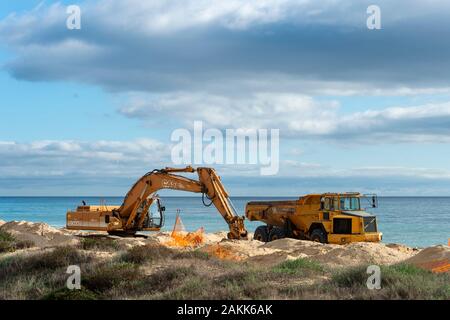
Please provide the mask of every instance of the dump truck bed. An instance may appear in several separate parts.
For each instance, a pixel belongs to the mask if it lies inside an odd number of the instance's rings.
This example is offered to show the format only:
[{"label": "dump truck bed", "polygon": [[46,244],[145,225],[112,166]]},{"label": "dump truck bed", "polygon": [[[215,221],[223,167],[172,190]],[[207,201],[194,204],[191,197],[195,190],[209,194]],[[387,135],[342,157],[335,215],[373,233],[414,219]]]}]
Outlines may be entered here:
[{"label": "dump truck bed", "polygon": [[298,204],[298,200],[284,200],[280,201],[254,201],[247,203],[246,210],[246,216],[248,220],[253,221],[261,221],[267,224],[277,226],[283,226],[286,217],[290,216],[295,214]]}]

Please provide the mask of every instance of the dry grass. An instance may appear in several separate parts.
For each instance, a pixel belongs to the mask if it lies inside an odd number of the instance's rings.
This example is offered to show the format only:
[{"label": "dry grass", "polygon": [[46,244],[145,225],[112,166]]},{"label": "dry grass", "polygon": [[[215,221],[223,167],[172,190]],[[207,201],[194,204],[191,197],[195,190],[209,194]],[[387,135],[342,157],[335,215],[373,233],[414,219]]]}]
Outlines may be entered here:
[{"label": "dry grass", "polygon": [[366,285],[367,277],[366,268],[361,267],[357,268],[353,268],[334,275],[330,283],[331,287],[327,289],[332,292],[343,293],[349,298],[356,299],[446,299],[450,299],[450,277],[449,273],[437,274],[410,265],[402,264],[388,266],[381,266],[381,289],[377,290],[368,290]]},{"label": "dry grass", "polygon": [[[353,268],[336,273],[313,261],[302,259],[287,261],[273,267],[268,267],[251,263],[219,260],[199,251],[180,251],[158,245],[146,245],[119,252],[109,259],[97,259],[93,251],[97,244],[87,251],[72,247],[65,247],[25,254],[21,252],[8,257],[0,255],[0,299],[181,299],[336,299],[450,299],[449,276],[445,274],[438,275],[406,265],[382,267],[382,290],[369,290],[366,286],[367,276],[365,267]],[[65,288],[67,278],[66,267],[73,264],[80,265],[82,272],[82,290],[69,290]]]},{"label": "dry grass", "polygon": [[140,275],[139,274],[138,267],[134,264],[121,262],[121,263],[109,262],[95,267],[91,270],[88,270],[88,274],[83,277],[83,286],[89,290],[100,294],[115,287],[125,285],[130,282],[139,279]]},{"label": "dry grass", "polygon": [[0,299],[39,299],[53,290],[61,287],[66,281],[67,277],[66,270],[69,265],[82,265],[92,263],[92,258],[76,249],[71,247],[60,247],[52,250],[45,250],[34,253],[19,253],[9,256],[0,258]]},{"label": "dry grass", "polygon": [[99,236],[84,236],[80,242],[80,248],[84,250],[99,251],[113,252],[118,250],[123,249],[120,244],[119,241],[105,237]]}]

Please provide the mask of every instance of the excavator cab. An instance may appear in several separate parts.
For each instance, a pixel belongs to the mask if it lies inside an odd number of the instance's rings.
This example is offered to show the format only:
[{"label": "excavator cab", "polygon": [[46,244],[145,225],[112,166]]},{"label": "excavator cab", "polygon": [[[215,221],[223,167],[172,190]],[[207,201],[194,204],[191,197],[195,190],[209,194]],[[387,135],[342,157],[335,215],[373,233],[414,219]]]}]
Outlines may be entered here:
[{"label": "excavator cab", "polygon": [[165,206],[163,206],[160,198],[158,197],[154,197],[153,200],[152,205],[148,208],[148,213],[143,223],[143,229],[150,229],[152,230],[156,229],[160,229],[164,226],[165,218]]}]

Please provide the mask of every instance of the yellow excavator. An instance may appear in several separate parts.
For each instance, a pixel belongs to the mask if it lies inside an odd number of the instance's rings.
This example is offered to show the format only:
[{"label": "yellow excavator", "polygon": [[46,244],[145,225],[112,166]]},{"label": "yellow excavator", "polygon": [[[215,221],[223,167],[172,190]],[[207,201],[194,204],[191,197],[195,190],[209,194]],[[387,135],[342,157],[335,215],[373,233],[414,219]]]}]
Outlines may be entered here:
[{"label": "yellow excavator", "polygon": [[[214,205],[229,226],[228,239],[247,239],[247,231],[244,225],[244,217],[238,216],[220,179],[214,169],[205,167],[195,168],[189,166],[185,168],[167,168],[154,170],[141,177],[132,187],[127,194],[121,206],[91,206],[84,203],[75,210],[67,212],[66,221],[66,229],[79,230],[85,230],[106,231],[110,234],[123,236],[134,235],[138,231],[159,231],[164,223],[164,213],[165,209],[156,193],[162,189],[171,189],[197,193],[201,193],[203,204],[207,206]],[[174,173],[194,173],[198,173],[198,181]],[[151,207],[156,207],[156,214],[152,212]]]}]

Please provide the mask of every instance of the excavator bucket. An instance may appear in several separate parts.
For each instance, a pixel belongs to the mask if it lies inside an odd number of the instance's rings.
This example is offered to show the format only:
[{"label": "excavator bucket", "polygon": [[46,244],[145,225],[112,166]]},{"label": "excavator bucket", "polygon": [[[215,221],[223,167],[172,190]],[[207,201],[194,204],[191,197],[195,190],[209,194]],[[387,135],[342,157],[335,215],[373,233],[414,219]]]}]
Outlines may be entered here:
[{"label": "excavator bucket", "polygon": [[247,240],[248,238],[248,233],[244,225],[244,219],[245,218],[236,216],[232,218],[231,223],[229,223],[230,229],[230,231],[227,236],[229,238],[227,239]]}]

